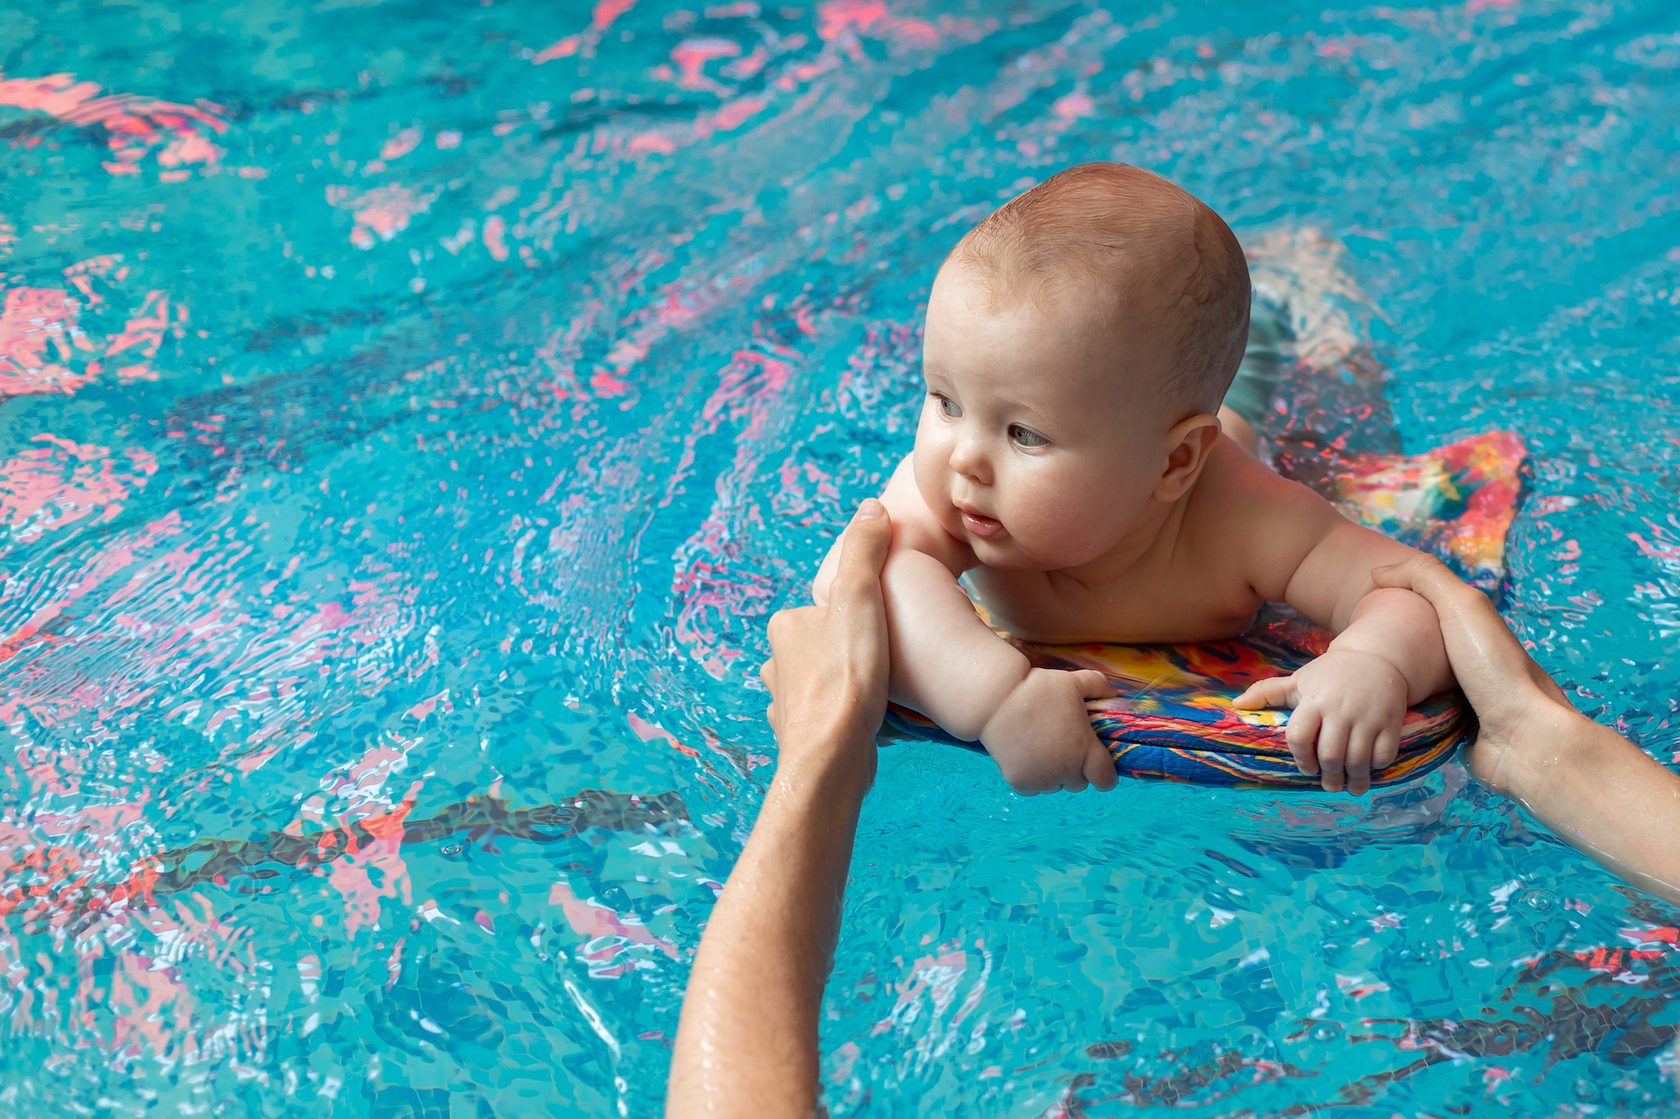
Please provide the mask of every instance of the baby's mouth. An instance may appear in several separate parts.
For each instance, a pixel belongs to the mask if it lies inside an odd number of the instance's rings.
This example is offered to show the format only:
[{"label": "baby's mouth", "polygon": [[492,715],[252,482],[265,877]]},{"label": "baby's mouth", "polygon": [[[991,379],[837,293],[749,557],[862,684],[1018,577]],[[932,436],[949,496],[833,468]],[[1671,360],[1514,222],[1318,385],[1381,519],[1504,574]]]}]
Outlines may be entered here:
[{"label": "baby's mouth", "polygon": [[999,520],[966,510],[959,510],[965,529],[972,535],[983,538],[988,538],[1001,534],[1003,530],[1003,526]]}]

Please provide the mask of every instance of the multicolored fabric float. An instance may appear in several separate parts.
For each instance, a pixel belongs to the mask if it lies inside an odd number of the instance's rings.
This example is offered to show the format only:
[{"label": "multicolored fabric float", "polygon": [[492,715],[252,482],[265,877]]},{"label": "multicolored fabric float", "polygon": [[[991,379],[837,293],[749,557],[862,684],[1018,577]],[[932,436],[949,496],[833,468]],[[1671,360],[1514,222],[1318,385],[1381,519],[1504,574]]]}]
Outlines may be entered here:
[{"label": "multicolored fabric float", "polygon": [[[1249,632],[1234,640],[1202,644],[1039,646],[1016,643],[1039,666],[1102,670],[1120,695],[1093,707],[1092,722],[1123,776],[1216,785],[1279,788],[1318,788],[1319,780],[1299,774],[1283,738],[1288,711],[1238,711],[1230,702],[1254,681],[1293,671],[1323,651],[1331,637],[1288,611],[1269,609]],[[1329,447],[1312,456],[1320,471],[1284,470],[1313,486],[1353,518],[1413,546],[1437,554],[1467,580],[1490,590],[1503,574],[1504,541],[1517,507],[1525,449],[1514,433],[1496,432],[1468,438],[1419,456],[1339,455]],[[1439,766],[1463,740],[1473,719],[1460,694],[1433,696],[1407,713],[1397,762],[1372,776],[1373,788],[1406,782]],[[922,737],[947,738],[939,728],[918,714],[894,707],[888,719],[901,730]]]}]

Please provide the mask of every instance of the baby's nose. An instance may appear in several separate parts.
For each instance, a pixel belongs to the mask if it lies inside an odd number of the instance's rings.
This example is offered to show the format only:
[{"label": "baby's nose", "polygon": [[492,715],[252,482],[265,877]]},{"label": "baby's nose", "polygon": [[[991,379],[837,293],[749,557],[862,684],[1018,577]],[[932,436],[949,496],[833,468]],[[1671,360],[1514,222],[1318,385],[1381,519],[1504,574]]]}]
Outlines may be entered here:
[{"label": "baby's nose", "polygon": [[965,477],[982,482],[986,481],[989,473],[989,467],[984,447],[979,440],[971,438],[958,438],[953,447],[950,460],[953,470]]}]

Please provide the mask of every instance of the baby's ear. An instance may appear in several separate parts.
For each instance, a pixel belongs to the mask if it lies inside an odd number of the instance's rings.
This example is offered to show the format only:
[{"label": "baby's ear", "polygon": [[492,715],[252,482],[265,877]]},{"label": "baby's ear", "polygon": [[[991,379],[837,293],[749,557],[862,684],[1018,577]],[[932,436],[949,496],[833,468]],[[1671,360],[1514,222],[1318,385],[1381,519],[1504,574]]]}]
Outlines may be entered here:
[{"label": "baby's ear", "polygon": [[1164,470],[1154,491],[1154,498],[1163,503],[1171,503],[1183,496],[1195,483],[1209,456],[1221,436],[1220,422],[1214,414],[1200,413],[1181,420],[1170,429],[1166,438],[1167,454]]}]

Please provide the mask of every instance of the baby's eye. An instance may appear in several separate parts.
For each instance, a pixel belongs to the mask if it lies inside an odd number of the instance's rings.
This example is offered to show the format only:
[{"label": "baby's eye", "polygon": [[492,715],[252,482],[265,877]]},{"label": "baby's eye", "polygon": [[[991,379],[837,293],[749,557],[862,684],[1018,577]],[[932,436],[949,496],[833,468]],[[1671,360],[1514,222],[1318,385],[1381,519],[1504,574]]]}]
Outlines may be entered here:
[{"label": "baby's eye", "polygon": [[1027,448],[1035,448],[1047,445],[1048,441],[1043,435],[1017,424],[1011,424],[1008,432],[1010,439],[1019,446]]},{"label": "baby's eye", "polygon": [[946,418],[952,419],[960,417],[961,411],[956,402],[941,393],[931,392],[929,395],[941,415]]}]

